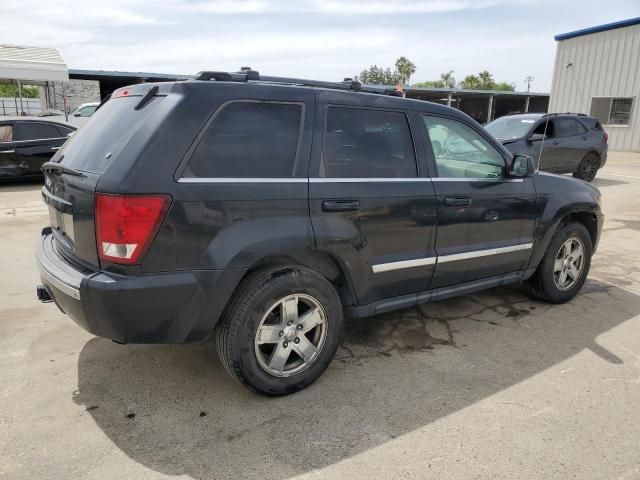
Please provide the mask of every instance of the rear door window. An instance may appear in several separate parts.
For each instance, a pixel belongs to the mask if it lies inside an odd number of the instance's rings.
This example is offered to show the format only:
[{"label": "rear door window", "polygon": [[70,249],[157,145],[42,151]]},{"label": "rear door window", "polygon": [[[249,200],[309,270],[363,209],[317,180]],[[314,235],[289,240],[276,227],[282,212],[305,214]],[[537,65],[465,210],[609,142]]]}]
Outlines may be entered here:
[{"label": "rear door window", "polygon": [[328,107],[327,112],[326,124],[323,141],[321,176],[331,178],[409,178],[417,176],[415,153],[407,119],[404,113],[400,112],[340,107]]},{"label": "rear door window", "polygon": [[184,173],[184,177],[217,178],[292,178],[300,136],[303,105],[296,103],[261,102],[255,101],[238,101],[226,105],[215,115],[195,149]]},{"label": "rear door window", "polygon": [[56,126],[50,124],[35,122],[20,122],[18,125],[18,136],[17,140],[25,141],[30,140],[39,140],[44,139],[59,138],[62,136],[56,127]]}]

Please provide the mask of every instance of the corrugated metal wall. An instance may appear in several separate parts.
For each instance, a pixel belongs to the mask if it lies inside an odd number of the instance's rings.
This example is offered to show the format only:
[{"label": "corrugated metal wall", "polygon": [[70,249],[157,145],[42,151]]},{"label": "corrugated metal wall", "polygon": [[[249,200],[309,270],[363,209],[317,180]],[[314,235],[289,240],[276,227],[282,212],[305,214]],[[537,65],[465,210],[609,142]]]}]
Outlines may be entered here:
[{"label": "corrugated metal wall", "polygon": [[610,150],[633,151],[640,151],[640,25],[626,27],[558,41],[549,112],[572,112],[589,114],[592,97],[634,97],[633,108],[629,126],[604,126],[609,135],[609,146]]}]

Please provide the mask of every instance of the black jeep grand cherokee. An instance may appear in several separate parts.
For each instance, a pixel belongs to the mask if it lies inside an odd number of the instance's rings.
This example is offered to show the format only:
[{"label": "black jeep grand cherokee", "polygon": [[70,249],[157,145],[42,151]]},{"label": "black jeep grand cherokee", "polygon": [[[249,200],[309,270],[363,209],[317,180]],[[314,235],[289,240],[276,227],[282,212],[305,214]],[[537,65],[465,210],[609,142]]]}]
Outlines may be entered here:
[{"label": "black jeep grand cherokee", "polygon": [[265,77],[251,71],[238,74],[203,72],[194,81],[137,85],[118,90],[96,113],[91,125],[78,131],[43,169],[47,177],[42,196],[50,208],[51,226],[44,229],[36,255],[43,281],[37,292],[42,301],[52,300],[88,332],[122,343],[202,343],[214,335],[221,359],[230,374],[251,389],[266,394],[287,394],[309,385],[327,368],[341,340],[343,316],[362,317],[518,281],[528,281],[538,297],[555,304],[573,299],[585,281],[602,226],[599,191],[582,181],[535,172],[531,157],[513,156],[474,121],[456,109],[397,97],[356,83],[329,83]]}]

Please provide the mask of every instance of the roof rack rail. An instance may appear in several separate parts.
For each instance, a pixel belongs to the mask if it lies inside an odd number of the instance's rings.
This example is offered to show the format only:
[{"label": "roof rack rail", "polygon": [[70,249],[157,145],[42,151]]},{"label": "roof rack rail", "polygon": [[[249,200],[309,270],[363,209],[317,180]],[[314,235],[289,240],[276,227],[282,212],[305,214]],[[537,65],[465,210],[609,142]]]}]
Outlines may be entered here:
[{"label": "roof rack rail", "polygon": [[587,117],[588,115],[583,113],[565,112],[558,112],[554,113],[547,113],[542,116],[544,117],[548,116],[567,115],[572,115],[584,117]]},{"label": "roof rack rail", "polygon": [[395,89],[384,86],[364,85],[357,81],[350,79],[346,79],[342,82],[334,82],[275,76],[262,76],[256,71],[247,69],[239,72],[201,71],[194,78],[195,80],[208,81],[213,80],[217,81],[240,82],[246,82],[253,81],[274,84],[281,84],[314,87],[359,92],[380,94],[394,96],[402,96],[402,93]]}]

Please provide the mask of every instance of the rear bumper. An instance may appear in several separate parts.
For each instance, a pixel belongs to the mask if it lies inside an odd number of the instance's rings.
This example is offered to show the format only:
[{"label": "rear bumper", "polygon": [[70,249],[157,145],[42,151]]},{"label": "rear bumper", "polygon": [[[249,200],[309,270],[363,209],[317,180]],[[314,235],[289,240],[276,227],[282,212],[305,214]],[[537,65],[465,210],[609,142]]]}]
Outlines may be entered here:
[{"label": "rear bumper", "polygon": [[125,276],[103,271],[93,272],[83,272],[69,263],[56,252],[52,235],[41,236],[37,250],[37,261],[43,286],[60,309],[79,325],[90,333],[122,343],[191,343],[204,341],[208,338],[231,294],[245,271],[238,270],[212,271],[185,271],[134,276]]},{"label": "rear bumper", "polygon": [[601,152],[600,157],[600,168],[604,167],[607,161],[608,151],[608,146],[609,145],[605,144]]}]

